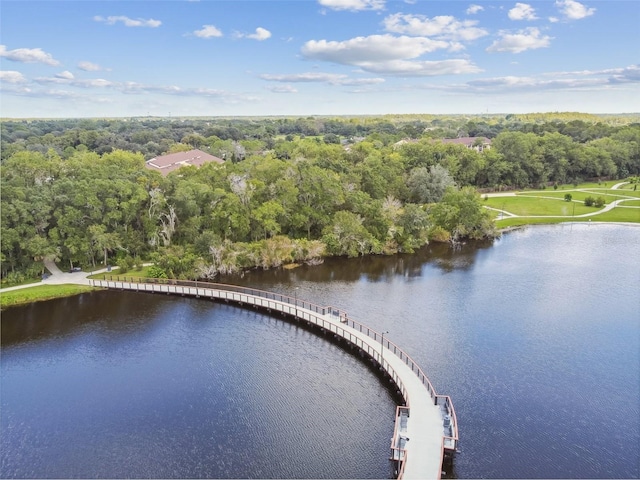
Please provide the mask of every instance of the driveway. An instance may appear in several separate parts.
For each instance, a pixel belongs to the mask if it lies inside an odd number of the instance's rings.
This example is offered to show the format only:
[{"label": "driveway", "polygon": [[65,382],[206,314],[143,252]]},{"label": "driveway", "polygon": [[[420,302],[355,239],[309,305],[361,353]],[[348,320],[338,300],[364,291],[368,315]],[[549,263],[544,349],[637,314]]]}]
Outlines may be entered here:
[{"label": "driveway", "polygon": [[86,277],[97,273],[108,272],[107,268],[96,270],[92,272],[83,272],[83,271],[68,273],[70,272],[63,272],[52,260],[45,260],[44,264],[50,275],[45,279],[39,282],[25,285],[22,285],[0,289],[0,293],[20,289],[41,285],[55,285],[66,284],[91,285],[90,280]]}]

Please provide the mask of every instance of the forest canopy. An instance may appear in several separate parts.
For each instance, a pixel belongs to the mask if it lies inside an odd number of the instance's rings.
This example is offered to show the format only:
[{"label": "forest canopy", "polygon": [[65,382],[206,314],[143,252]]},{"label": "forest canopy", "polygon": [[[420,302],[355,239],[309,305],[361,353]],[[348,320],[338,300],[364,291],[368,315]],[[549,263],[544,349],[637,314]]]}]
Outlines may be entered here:
[{"label": "forest canopy", "polygon": [[[1,122],[1,227],[2,276],[37,275],[45,257],[85,267],[116,263],[125,266],[150,257],[168,277],[205,278],[256,266],[267,268],[293,262],[314,262],[329,254],[351,256],[414,251],[432,239],[456,242],[464,238],[481,238],[495,235],[495,227],[480,202],[479,191],[546,186],[592,179],[622,178],[640,173],[640,124],[638,118],[589,116],[574,113],[526,116],[446,117],[426,116],[188,119],[127,119],[7,120]],[[196,148],[225,159],[225,163],[182,168],[164,177],[144,167],[145,161],[158,155]],[[483,139],[471,146],[445,142],[459,137],[477,137]]]}]

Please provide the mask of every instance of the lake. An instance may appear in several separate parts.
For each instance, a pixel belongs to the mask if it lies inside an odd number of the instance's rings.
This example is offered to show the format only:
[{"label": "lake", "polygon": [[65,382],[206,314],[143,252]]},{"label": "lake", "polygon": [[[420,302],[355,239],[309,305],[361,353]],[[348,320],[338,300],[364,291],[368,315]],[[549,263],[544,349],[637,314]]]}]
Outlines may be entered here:
[{"label": "lake", "polygon": [[[389,456],[396,399],[370,368],[354,356],[306,330],[264,314],[206,300],[125,292],[97,292],[10,309],[2,313],[1,411],[1,477],[34,478],[389,478],[392,474]],[[494,242],[465,245],[455,252],[442,245],[429,246],[413,255],[327,260],[323,265],[245,273],[225,281],[287,294],[322,305],[334,305],[349,312],[349,316],[387,334],[422,366],[438,393],[452,396],[460,427],[460,450],[447,476],[463,478],[640,478],[640,227],[578,224],[527,228],[506,234]]]}]

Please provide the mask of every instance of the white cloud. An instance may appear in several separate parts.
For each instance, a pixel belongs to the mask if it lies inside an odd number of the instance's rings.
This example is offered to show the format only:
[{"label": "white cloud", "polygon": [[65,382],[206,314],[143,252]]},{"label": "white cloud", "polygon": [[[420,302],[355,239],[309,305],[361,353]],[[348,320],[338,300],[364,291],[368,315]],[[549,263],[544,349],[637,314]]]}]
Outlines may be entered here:
[{"label": "white cloud", "polygon": [[474,4],[472,4],[467,8],[466,13],[466,14],[470,15],[475,14],[479,12],[484,10],[484,7]]},{"label": "white cloud", "polygon": [[95,21],[104,23],[108,25],[113,25],[119,22],[123,23],[126,27],[147,27],[154,28],[159,27],[162,23],[161,21],[153,19],[132,19],[128,17],[124,16],[110,16],[106,17],[98,16],[94,16],[93,19]]},{"label": "white cloud", "polygon": [[103,88],[116,86],[117,84],[104,79],[77,79],[69,72],[65,71],[52,77],[41,77],[34,79],[35,82],[41,84],[59,84],[73,86],[83,88]]},{"label": "white cloud", "polygon": [[13,84],[25,83],[26,81],[25,77],[21,73],[17,71],[0,71],[0,81],[8,83]]},{"label": "white cloud", "polygon": [[556,6],[565,17],[571,20],[575,20],[582,19],[595,13],[596,9],[588,7],[583,4],[574,0],[557,0],[555,3]]},{"label": "white cloud", "polygon": [[69,80],[74,79],[74,75],[71,72],[67,71],[63,71],[63,72],[56,74],[55,77],[57,78]]},{"label": "white cloud", "polygon": [[114,85],[120,92],[133,95],[152,94],[158,94],[187,97],[203,97],[216,99],[226,103],[236,103],[246,101],[254,101],[258,99],[255,96],[215,89],[205,88],[184,88],[173,85],[168,86],[158,85],[148,85],[130,81]]},{"label": "white cloud", "polygon": [[364,70],[374,73],[396,76],[429,76],[452,75],[478,73],[483,70],[466,59],[448,59],[450,60],[430,61],[419,61],[393,60],[382,62],[366,62],[359,65]]},{"label": "white cloud", "polygon": [[268,90],[274,93],[298,93],[298,90],[294,87],[290,85],[270,85],[265,87]]},{"label": "white cloud", "polygon": [[325,61],[347,65],[360,65],[366,62],[386,61],[391,60],[413,58],[440,49],[445,49],[450,46],[448,42],[428,39],[423,37],[394,36],[386,34],[384,35],[374,35],[366,37],[358,37],[341,42],[322,40],[312,40],[305,43],[302,48],[302,53],[306,58]]},{"label": "white cloud", "polygon": [[434,40],[424,37],[394,36],[387,34],[364,37],[357,37],[343,42],[329,41],[324,40],[307,42],[302,48],[302,53],[305,58],[359,67],[365,71],[396,76],[424,76],[450,74],[475,73],[481,71],[477,66],[464,59],[457,59],[438,61],[419,61],[411,60],[439,49],[457,49],[459,45],[440,40]]},{"label": "white cloud", "polygon": [[351,11],[372,10],[383,10],[385,5],[385,0],[318,0],[319,4],[325,7],[335,10],[347,10]]},{"label": "white cloud", "polygon": [[565,72],[556,72],[548,74],[554,76],[577,76],[581,77],[596,76],[606,77],[606,81],[609,83],[640,83],[640,64],[632,65],[626,67],[593,71],[588,70]]},{"label": "white cloud", "polygon": [[[27,82],[19,72],[5,71],[0,73],[0,78],[5,84],[2,89],[3,94],[41,98],[51,97],[61,99],[70,98],[87,101],[94,103],[100,99],[96,96],[100,90],[107,89],[113,92],[134,95],[148,95],[153,94],[194,98],[206,98],[226,104],[238,104],[244,102],[256,102],[260,97],[247,94],[207,88],[185,88],[173,85],[150,85],[133,82],[113,82],[103,79],[82,79],[72,78],[64,72],[52,77],[43,77],[34,79],[35,84],[44,86],[53,84],[62,87],[49,89],[45,88],[31,88],[19,84]],[[75,87],[83,89],[75,91],[60,89],[64,87]]]},{"label": "white cloud", "polygon": [[516,3],[515,7],[509,10],[508,17],[512,20],[534,20],[538,18],[535,14],[535,9],[528,4],[522,3]]},{"label": "white cloud", "polygon": [[545,90],[599,90],[608,89],[627,84],[640,84],[640,65],[632,65],[627,67],[594,71],[551,72],[538,76],[529,76],[525,77],[511,76],[497,77],[474,80],[462,85],[451,86],[448,90],[463,90],[469,92],[502,94],[512,92],[521,92],[526,91],[537,92]]},{"label": "white cloud", "polygon": [[75,99],[81,97],[76,93],[63,90],[56,90],[52,89],[48,90],[34,90],[30,88],[26,87],[19,87],[17,88],[7,89],[3,89],[3,93],[5,93],[19,96],[41,98],[69,99],[71,98]]},{"label": "white cloud", "polygon": [[51,54],[45,52],[39,48],[30,49],[26,48],[22,48],[11,50],[7,50],[5,45],[0,45],[0,57],[7,58],[8,60],[25,63],[43,63],[52,66],[56,66],[60,65],[60,62],[54,59]]},{"label": "white cloud", "polygon": [[609,80],[610,83],[640,83],[640,65],[633,65],[625,68],[605,70],[601,73],[608,75],[610,75]]},{"label": "white cloud", "polygon": [[80,70],[87,71],[99,71],[103,69],[100,65],[87,61],[80,61],[77,66]]},{"label": "white cloud", "polygon": [[310,82],[327,83],[333,85],[349,86],[360,85],[367,85],[383,83],[385,80],[382,78],[352,78],[343,74],[339,74],[316,72],[307,72],[299,74],[264,74],[260,75],[260,79],[271,81],[293,83],[312,83]]},{"label": "white cloud", "polygon": [[520,53],[528,50],[549,47],[552,37],[546,36],[542,36],[538,28],[530,27],[513,34],[503,30],[499,32],[500,39],[493,42],[494,43],[485,50],[488,52],[499,52]]},{"label": "white cloud", "polygon": [[208,39],[206,38],[222,37],[223,33],[219,29],[213,25],[204,25],[200,30],[196,30],[192,32],[196,37],[203,38]]},{"label": "white cloud", "polygon": [[480,91],[499,93],[506,93],[506,91],[531,91],[554,90],[572,90],[600,88],[604,87],[608,82],[607,80],[595,78],[581,78],[553,79],[549,80],[532,77],[513,77],[509,76],[481,80],[469,82],[468,85]]},{"label": "white cloud", "polygon": [[271,32],[261,27],[257,27],[255,33],[251,34],[247,34],[237,33],[236,36],[238,38],[246,38],[255,40],[259,41],[263,41],[271,37]]},{"label": "white cloud", "polygon": [[436,38],[443,39],[471,41],[489,34],[486,30],[476,27],[478,22],[474,20],[467,20],[461,21],[452,16],[438,16],[431,18],[421,15],[404,14],[398,13],[386,17],[383,22],[386,31],[396,33],[420,36],[432,36]]},{"label": "white cloud", "polygon": [[552,17],[548,17],[549,22],[551,23],[555,23],[559,22],[559,19],[556,17],[550,16]]}]

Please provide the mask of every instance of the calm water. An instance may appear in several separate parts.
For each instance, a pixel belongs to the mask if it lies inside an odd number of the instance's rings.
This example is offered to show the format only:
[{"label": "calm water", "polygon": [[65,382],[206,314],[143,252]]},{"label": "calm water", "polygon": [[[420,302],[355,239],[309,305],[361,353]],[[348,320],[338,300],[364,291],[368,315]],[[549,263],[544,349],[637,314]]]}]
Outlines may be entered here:
[{"label": "calm water", "polygon": [[[373,478],[390,476],[389,446],[393,428],[394,399],[365,365],[330,343],[302,329],[258,313],[202,300],[129,293],[101,292],[2,312],[1,414],[1,477],[216,477]],[[530,228],[508,234],[491,245],[467,246],[457,252],[433,247],[416,255],[329,261],[321,266],[272,271],[257,271],[229,281],[294,295],[321,304],[332,304],[347,310],[350,316],[388,334],[421,364],[438,392],[453,396],[462,437],[453,475],[464,478],[639,478],[640,472],[640,228],[605,225],[575,225]]]}]

